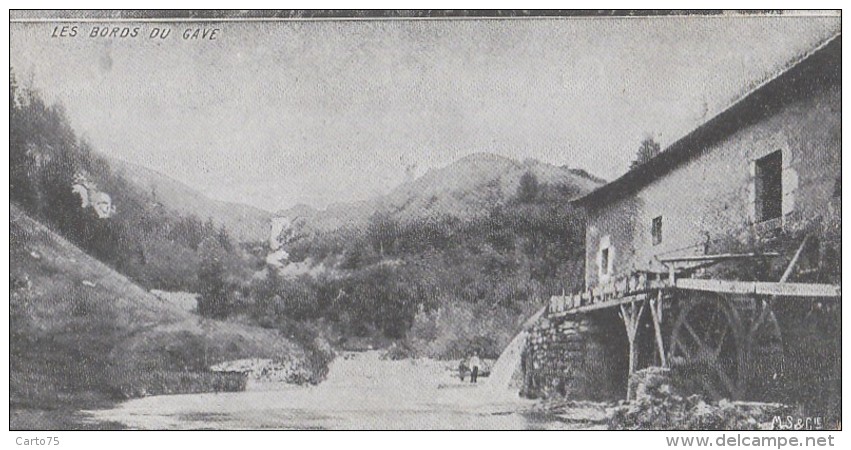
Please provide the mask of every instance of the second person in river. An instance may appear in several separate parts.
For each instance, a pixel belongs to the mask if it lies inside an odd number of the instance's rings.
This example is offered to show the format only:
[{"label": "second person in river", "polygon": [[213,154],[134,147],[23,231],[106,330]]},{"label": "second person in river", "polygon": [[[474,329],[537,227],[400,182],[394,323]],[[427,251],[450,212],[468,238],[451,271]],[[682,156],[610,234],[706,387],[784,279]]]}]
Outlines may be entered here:
[{"label": "second person in river", "polygon": [[477,383],[477,377],[481,366],[481,362],[476,351],[475,351],[469,360],[468,365],[470,369],[471,373],[471,383]]}]

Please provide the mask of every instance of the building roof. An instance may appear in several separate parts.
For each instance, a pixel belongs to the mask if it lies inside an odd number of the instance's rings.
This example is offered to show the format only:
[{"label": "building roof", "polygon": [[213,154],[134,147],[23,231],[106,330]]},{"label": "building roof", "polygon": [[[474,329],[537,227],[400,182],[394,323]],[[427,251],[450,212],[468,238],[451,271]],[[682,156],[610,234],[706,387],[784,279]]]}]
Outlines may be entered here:
[{"label": "building roof", "polygon": [[576,204],[584,206],[605,204],[636,191],[650,182],[664,175],[680,164],[707,149],[725,137],[772,114],[781,106],[820,86],[841,81],[841,33],[837,33],[816,47],[788,63],[776,74],[741,96],[728,107],[669,146],[653,158],[611,182],[573,201]]}]

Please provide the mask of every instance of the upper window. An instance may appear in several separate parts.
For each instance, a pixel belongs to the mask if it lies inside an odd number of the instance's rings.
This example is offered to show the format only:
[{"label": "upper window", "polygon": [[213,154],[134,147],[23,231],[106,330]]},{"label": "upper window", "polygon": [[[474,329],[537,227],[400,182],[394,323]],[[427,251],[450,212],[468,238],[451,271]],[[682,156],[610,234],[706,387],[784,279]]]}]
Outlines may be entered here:
[{"label": "upper window", "polygon": [[781,151],[776,151],[756,161],[756,178],[755,182],[756,194],[756,217],[757,221],[765,221],[777,218],[782,215],[782,155]]},{"label": "upper window", "polygon": [[601,251],[601,256],[600,269],[602,274],[604,275],[608,274],[609,262],[609,249],[604,247]]},{"label": "upper window", "polygon": [[652,242],[654,246],[660,244],[662,241],[662,216],[657,216],[652,221],[651,230],[652,238]]}]

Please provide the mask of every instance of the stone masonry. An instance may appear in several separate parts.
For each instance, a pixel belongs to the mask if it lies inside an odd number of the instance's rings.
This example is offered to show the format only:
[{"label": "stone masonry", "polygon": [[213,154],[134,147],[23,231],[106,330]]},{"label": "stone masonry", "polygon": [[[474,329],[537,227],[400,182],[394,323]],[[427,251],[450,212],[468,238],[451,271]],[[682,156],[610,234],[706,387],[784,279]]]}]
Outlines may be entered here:
[{"label": "stone masonry", "polygon": [[627,355],[625,351],[626,337],[617,317],[612,318],[604,314],[593,315],[589,314],[556,319],[542,318],[530,331],[522,359],[523,375],[522,395],[533,398],[546,398],[561,397],[576,400],[606,401],[623,398],[626,392]]}]

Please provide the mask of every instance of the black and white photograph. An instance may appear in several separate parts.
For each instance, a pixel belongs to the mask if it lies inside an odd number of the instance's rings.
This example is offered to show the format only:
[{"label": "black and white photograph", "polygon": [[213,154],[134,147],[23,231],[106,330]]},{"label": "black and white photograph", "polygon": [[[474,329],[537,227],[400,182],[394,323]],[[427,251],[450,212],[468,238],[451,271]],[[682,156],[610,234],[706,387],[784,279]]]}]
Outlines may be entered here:
[{"label": "black and white photograph", "polygon": [[9,428],[16,445],[51,445],[42,431],[101,430],[512,430],[717,432],[707,446],[770,435],[802,442],[842,429],[841,227],[842,89],[841,10],[10,10],[9,28]]}]

